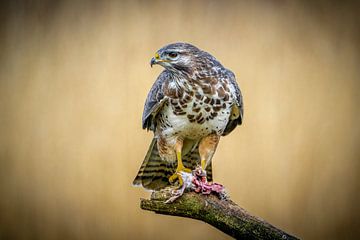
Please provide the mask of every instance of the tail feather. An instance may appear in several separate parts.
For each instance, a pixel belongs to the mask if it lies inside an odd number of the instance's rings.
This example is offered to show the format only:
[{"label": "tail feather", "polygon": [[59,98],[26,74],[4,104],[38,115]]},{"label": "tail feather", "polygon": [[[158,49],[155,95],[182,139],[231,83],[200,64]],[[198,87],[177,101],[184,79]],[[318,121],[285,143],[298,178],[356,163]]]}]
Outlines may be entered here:
[{"label": "tail feather", "polygon": [[138,173],[133,182],[134,185],[142,185],[145,189],[158,190],[165,187],[169,185],[168,178],[173,174],[174,168],[173,164],[163,161],[159,155],[157,147],[157,141],[154,137],[150,145],[147,153],[141,166]]},{"label": "tail feather", "polygon": [[[177,166],[176,162],[167,162],[161,159],[157,147],[157,142],[156,138],[153,138],[143,162],[133,182],[134,185],[142,185],[144,188],[152,190],[158,190],[170,185],[168,180],[171,175],[175,172]],[[184,154],[182,159],[183,163],[186,168],[193,169],[200,164],[200,158],[197,143],[189,143],[192,145],[188,152]],[[207,175],[207,180],[212,182],[212,167],[210,162],[206,169]]]}]

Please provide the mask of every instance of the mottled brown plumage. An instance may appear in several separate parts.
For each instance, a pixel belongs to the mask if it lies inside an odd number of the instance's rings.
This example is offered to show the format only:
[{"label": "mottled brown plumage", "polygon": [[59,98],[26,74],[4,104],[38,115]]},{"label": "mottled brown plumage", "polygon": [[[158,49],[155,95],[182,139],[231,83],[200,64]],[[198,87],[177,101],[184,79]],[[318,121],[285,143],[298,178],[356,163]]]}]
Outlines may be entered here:
[{"label": "mottled brown plumage", "polygon": [[242,96],[234,75],[231,71],[225,68],[210,54],[186,43],[174,43],[166,46],[159,50],[151,61],[151,65],[158,64],[165,68],[156,81],[150,91],[145,104],[143,116],[143,128],[154,132],[154,138],[137,176],[133,184],[140,184],[149,189],[160,189],[169,184],[168,178],[172,181],[178,179],[181,185],[181,178],[177,173],[181,171],[188,171],[198,165],[207,171],[208,181],[212,180],[211,160],[221,136],[227,135],[238,125],[242,124],[243,112]]}]

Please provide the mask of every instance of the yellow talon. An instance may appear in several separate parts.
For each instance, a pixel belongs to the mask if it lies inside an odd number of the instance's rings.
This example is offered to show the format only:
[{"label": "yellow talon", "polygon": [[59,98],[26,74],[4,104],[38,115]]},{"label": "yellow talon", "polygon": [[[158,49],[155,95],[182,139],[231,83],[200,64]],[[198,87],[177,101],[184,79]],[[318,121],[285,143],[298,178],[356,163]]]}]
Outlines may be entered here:
[{"label": "yellow talon", "polygon": [[191,173],[191,169],[186,168],[183,164],[182,161],[181,155],[181,151],[177,151],[178,166],[177,167],[175,173],[171,176],[169,178],[170,183],[176,182],[174,181],[177,179],[179,179],[179,185],[182,186],[183,184],[183,180],[180,174],[178,173],[183,172]]},{"label": "yellow talon", "polygon": [[207,160],[203,159],[201,161],[201,166],[202,170],[205,170],[206,165],[206,161]]},{"label": "yellow talon", "polygon": [[177,168],[174,174],[169,177],[170,184],[171,183],[175,182],[176,179],[179,179],[179,183],[181,187],[183,183],[183,180],[181,176],[180,172],[185,172],[190,173],[192,172],[191,169],[185,168],[181,163],[181,166]]},{"label": "yellow talon", "polygon": [[172,183],[178,178],[178,177],[177,173],[174,173],[173,175],[169,177],[169,182]]}]

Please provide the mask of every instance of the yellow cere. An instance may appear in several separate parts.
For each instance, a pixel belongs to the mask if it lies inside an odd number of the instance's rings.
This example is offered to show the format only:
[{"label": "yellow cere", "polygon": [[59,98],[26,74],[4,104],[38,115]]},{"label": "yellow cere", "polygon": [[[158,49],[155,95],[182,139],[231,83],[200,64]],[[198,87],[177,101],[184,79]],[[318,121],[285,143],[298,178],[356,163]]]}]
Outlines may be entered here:
[{"label": "yellow cere", "polygon": [[155,55],[155,59],[159,59],[160,57],[158,53],[156,51]]}]

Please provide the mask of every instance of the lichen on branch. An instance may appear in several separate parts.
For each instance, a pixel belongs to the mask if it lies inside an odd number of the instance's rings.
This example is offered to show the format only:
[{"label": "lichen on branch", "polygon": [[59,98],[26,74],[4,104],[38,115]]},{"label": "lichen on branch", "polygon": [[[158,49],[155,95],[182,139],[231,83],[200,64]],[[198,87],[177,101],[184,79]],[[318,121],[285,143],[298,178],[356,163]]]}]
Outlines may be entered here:
[{"label": "lichen on branch", "polygon": [[155,213],[167,215],[186,217],[203,221],[215,227],[225,233],[237,239],[287,239],[292,240],[297,238],[273,226],[262,219],[251,215],[245,210],[229,199],[220,199],[214,194],[205,195],[192,192],[187,192],[170,204],[164,202],[171,197],[171,189],[165,189],[163,190],[153,192],[150,199],[141,199],[140,207],[145,210],[154,211]]}]

